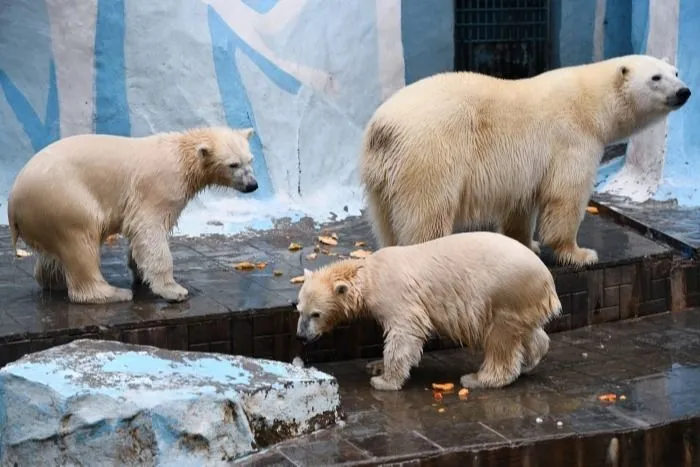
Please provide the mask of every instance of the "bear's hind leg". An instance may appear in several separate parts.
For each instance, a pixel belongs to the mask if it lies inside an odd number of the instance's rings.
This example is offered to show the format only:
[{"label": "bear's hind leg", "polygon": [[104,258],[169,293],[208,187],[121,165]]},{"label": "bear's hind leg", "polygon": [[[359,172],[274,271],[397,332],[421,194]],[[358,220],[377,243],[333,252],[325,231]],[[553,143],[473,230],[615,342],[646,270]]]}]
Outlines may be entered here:
[{"label": "bear's hind leg", "polygon": [[392,206],[391,220],[396,234],[397,245],[412,245],[422,243],[452,234],[454,230],[456,217],[456,203],[447,196],[436,193],[422,193],[407,195]]},{"label": "bear's hind leg", "polygon": [[535,328],[528,339],[524,342],[525,353],[522,373],[526,374],[532,371],[539,364],[541,360],[548,352],[550,339],[543,328]]},{"label": "bear's hind leg", "polygon": [[188,291],[174,280],[173,273],[173,262],[168,242],[167,231],[160,225],[147,226],[142,226],[133,235],[127,235],[131,245],[132,255],[145,283],[148,283],[150,288],[153,293],[162,297],[168,301],[177,302],[186,300],[188,296]]},{"label": "bear's hind leg", "polygon": [[558,200],[550,200],[543,205],[539,229],[541,242],[552,248],[558,261],[564,265],[584,266],[595,263],[599,260],[595,250],[579,247],[577,243],[577,234],[585,212],[585,202],[582,206],[577,200],[556,199]]},{"label": "bear's hind leg", "polygon": [[424,341],[401,330],[391,329],[387,334],[385,341],[383,355],[384,361],[381,375],[372,377],[370,381],[372,387],[377,390],[392,391],[400,390],[409,376],[411,368],[419,364],[422,356]]},{"label": "bear's hind leg", "polygon": [[507,323],[495,322],[491,327],[485,339],[484,352],[484,361],[476,374],[467,374],[461,377],[460,382],[463,387],[472,388],[500,388],[508,385],[515,381],[520,374],[524,358],[524,348],[518,332]]},{"label": "bear's hind leg", "polygon": [[100,250],[98,241],[85,235],[77,234],[65,237],[58,255],[65,268],[69,299],[74,303],[97,304],[131,301],[133,297],[132,290],[113,287],[106,282],[100,270]]},{"label": "bear's hind leg", "polygon": [[537,254],[540,254],[540,243],[534,240],[534,233],[536,225],[537,213],[535,209],[531,210],[520,210],[510,213],[507,217],[501,229],[503,234],[516,240],[529,248]]},{"label": "bear's hind leg", "polygon": [[67,290],[67,285],[64,267],[60,261],[44,253],[40,253],[37,258],[34,270],[34,278],[43,289],[60,291]]},{"label": "bear's hind leg", "polygon": [[372,229],[380,248],[396,245],[396,240],[391,222],[389,209],[385,206],[385,202],[382,198],[381,193],[376,190],[367,188],[368,208],[368,213],[371,220]]},{"label": "bear's hind leg", "polygon": [[135,260],[134,260],[131,246],[129,246],[127,258],[127,263],[130,270],[132,274],[133,283],[139,285],[144,283],[143,278],[141,273],[139,270]]}]

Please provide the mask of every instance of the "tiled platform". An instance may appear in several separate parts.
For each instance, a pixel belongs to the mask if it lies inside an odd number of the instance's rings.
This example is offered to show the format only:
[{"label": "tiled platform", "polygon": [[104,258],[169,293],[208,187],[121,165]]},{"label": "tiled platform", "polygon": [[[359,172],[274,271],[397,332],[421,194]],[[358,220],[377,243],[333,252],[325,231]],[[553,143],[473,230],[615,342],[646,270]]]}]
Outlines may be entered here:
[{"label": "tiled platform", "polygon": [[[81,337],[111,339],[176,349],[205,350],[290,361],[300,351],[294,335],[296,318],[289,303],[296,298],[298,286],[290,283],[290,278],[302,274],[304,267],[315,268],[349,254],[358,240],[368,242],[368,249],[373,248],[369,227],[362,218],[352,218],[323,227],[326,231],[338,234],[338,246],[319,251],[315,260],[307,258],[317,246],[318,231],[310,219],[295,224],[283,223],[273,230],[231,237],[175,238],[171,243],[177,279],[190,290],[191,299],[181,304],[169,304],[150,295],[146,290],[136,289],[134,303],[94,306],[69,304],[65,294],[41,292],[31,276],[34,262],[33,257],[15,258],[11,252],[8,229],[0,229],[0,366],[24,354]],[[551,325],[549,330],[558,331],[666,311],[686,303],[685,297],[700,291],[700,280],[677,283],[672,249],[598,216],[586,216],[579,238],[580,244],[598,249],[601,262],[593,268],[581,271],[565,268],[552,268],[564,309],[563,316]],[[311,361],[326,361],[377,356],[381,351],[381,335],[374,322],[361,322],[339,328],[335,333],[318,341],[305,355]],[[110,283],[129,288],[132,279],[125,263],[125,246],[123,242],[105,247],[103,253],[103,272]],[[265,262],[265,268],[239,272],[232,267],[240,261]],[[294,252],[287,250],[290,242],[299,242],[305,248]],[[444,347],[443,343],[434,342],[427,349]]]},{"label": "tiled platform", "polygon": [[[635,466],[664,467],[700,465],[700,310],[673,314],[669,313],[554,334],[550,352],[532,374],[521,378],[509,387],[497,390],[472,390],[464,401],[456,394],[460,375],[477,368],[479,359],[467,351],[443,350],[426,354],[420,367],[414,370],[406,387],[401,392],[381,392],[371,389],[364,370],[365,360],[316,365],[339,378],[341,401],[346,411],[346,425],[278,445],[243,461],[243,465],[329,466],[344,463],[359,465],[386,465],[406,461],[404,465],[469,466],[586,466]],[[453,382],[457,389],[437,403],[430,388],[433,382]],[[616,402],[601,402],[599,395],[613,393],[617,396]]]}]

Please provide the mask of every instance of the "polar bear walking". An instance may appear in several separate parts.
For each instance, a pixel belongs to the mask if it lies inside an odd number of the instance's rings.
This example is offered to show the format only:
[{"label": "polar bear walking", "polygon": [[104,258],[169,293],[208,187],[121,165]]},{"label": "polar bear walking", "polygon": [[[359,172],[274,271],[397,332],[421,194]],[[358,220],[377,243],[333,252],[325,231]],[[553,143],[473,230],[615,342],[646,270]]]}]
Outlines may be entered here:
[{"label": "polar bear walking", "polygon": [[9,196],[8,215],[14,249],[19,237],[39,253],[34,274],[38,283],[45,288],[67,289],[70,300],[76,303],[106,303],[132,300],[132,291],[109,286],[100,270],[100,246],[109,235],[121,233],[130,241],[128,262],[136,280],[147,282],[154,293],[170,301],[183,301],[189,292],[175,281],[168,237],[186,204],[200,191],[211,185],[230,187],[245,193],[257,190],[249,144],[254,129],[214,128],[190,129],[184,132],[160,133],[145,137],[125,137],[109,135],[80,135],[64,138],[47,146],[30,159],[17,176]]},{"label": "polar bear walking", "polygon": [[682,107],[692,93],[679,78],[677,69],[666,61],[643,55],[631,55],[585,65],[556,69],[528,79],[505,80],[469,72],[442,73],[416,82],[398,91],[378,108],[366,127],[360,169],[374,232],[381,246],[414,244],[447,235],[456,230],[496,225],[500,231],[539,253],[539,243],[533,240],[536,225],[539,220],[539,240],[553,249],[562,264],[584,265],[597,262],[597,252],[577,246],[577,233],[588,203],[605,145],[628,137]]},{"label": "polar bear walking", "polygon": [[373,317],[384,329],[383,375],[372,377],[371,384],[377,390],[399,390],[408,377],[411,367],[419,365],[425,342],[436,333],[462,345],[484,349],[484,361],[477,373],[464,375],[460,381],[464,387],[503,387],[515,381],[520,374],[533,370],[549,350],[549,338],[542,327],[562,311],[551,272],[531,250],[511,238],[493,232],[472,232],[450,235],[419,244],[381,248],[366,259],[338,261],[313,272],[306,270],[304,282],[299,292],[297,308],[299,315],[296,335],[303,341],[312,342],[341,323],[364,317]]}]

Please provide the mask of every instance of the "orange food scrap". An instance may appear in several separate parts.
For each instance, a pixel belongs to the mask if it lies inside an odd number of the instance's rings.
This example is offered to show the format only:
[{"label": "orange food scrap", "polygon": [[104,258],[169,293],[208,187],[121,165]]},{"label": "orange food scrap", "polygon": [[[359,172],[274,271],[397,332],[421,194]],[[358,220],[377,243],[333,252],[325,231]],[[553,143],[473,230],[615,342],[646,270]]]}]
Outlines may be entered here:
[{"label": "orange food scrap", "polygon": [[362,259],[366,258],[372,254],[371,252],[366,250],[360,249],[353,251],[350,253],[350,257],[353,258],[358,259]]},{"label": "orange food scrap", "polygon": [[118,242],[119,236],[119,234],[112,234],[114,235],[110,235],[105,239],[105,243],[109,244],[107,245],[112,245]]},{"label": "orange food scrap", "polygon": [[301,276],[297,276],[290,279],[290,282],[294,284],[302,284],[304,281],[304,277],[303,275]]},{"label": "orange food scrap", "polygon": [[622,400],[626,400],[626,396],[625,395],[621,395],[619,399]]},{"label": "orange food scrap", "polygon": [[304,247],[300,244],[295,242],[291,242],[287,249],[290,251],[297,251],[303,248]]},{"label": "orange food scrap", "polygon": [[267,262],[259,262],[255,264],[258,269],[265,269],[266,265],[267,267]]},{"label": "orange food scrap", "polygon": [[283,272],[278,270],[274,270],[273,273],[274,276],[282,276],[283,274]]},{"label": "orange food scrap", "polygon": [[586,209],[587,212],[593,215],[595,215],[599,213],[599,211],[597,207],[593,206],[588,206]]},{"label": "orange food scrap", "polygon": [[434,390],[441,391],[451,391],[455,388],[453,383],[432,383],[432,387]]},{"label": "orange food scrap", "polygon": [[255,264],[245,261],[243,262],[238,263],[233,267],[237,270],[251,270],[255,268]]},{"label": "orange food scrap", "polygon": [[367,243],[364,241],[356,241],[354,244],[354,246],[360,248],[358,247],[363,247],[367,246]]},{"label": "orange food scrap", "polygon": [[617,398],[616,394],[612,393],[606,393],[608,394],[603,394],[599,396],[598,397],[599,400],[603,402],[614,402]]},{"label": "orange food scrap", "polygon": [[469,393],[469,390],[466,388],[462,388],[458,393],[459,398],[462,399],[466,399]]},{"label": "orange food scrap", "polygon": [[338,240],[338,236],[337,233],[333,233],[330,235],[333,239]]},{"label": "orange food scrap", "polygon": [[439,413],[443,413],[447,410],[443,407],[442,407],[438,409],[438,410]]},{"label": "orange food scrap", "polygon": [[318,241],[322,244],[330,246],[336,246],[338,242],[337,241],[336,239],[331,236],[318,236]]},{"label": "orange food scrap", "polygon": [[441,392],[434,392],[433,395],[434,399],[439,402],[443,400],[443,396]]}]

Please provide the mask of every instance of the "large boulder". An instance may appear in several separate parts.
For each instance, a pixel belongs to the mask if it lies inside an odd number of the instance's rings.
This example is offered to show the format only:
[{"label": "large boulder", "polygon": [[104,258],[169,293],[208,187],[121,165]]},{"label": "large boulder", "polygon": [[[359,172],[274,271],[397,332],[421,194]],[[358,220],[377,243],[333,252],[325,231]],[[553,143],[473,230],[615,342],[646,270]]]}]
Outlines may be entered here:
[{"label": "large boulder", "polygon": [[337,381],[331,376],[313,369],[306,369],[280,362],[208,353],[171,351],[110,341],[80,340],[26,356],[0,370],[0,464],[25,466],[58,465],[92,466],[131,465],[168,465],[189,466],[220,465],[282,440],[332,425],[341,417]]}]

